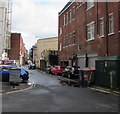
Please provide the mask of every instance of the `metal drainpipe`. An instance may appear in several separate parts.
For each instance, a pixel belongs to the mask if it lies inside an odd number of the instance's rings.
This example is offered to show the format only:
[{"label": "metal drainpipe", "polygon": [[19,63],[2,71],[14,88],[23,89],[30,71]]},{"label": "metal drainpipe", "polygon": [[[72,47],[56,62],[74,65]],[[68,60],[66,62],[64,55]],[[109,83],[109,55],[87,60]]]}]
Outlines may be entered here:
[{"label": "metal drainpipe", "polygon": [[106,1],[106,56],[108,56],[108,31],[109,27],[108,29],[108,22],[109,24],[108,20],[109,22],[108,17],[108,5],[107,0]]},{"label": "metal drainpipe", "polygon": [[86,54],[85,57],[86,63],[85,67],[88,67],[88,54]]},{"label": "metal drainpipe", "polygon": [[96,5],[97,3],[97,36],[99,34],[98,25],[98,21],[99,23],[98,18],[98,0],[97,1]]}]

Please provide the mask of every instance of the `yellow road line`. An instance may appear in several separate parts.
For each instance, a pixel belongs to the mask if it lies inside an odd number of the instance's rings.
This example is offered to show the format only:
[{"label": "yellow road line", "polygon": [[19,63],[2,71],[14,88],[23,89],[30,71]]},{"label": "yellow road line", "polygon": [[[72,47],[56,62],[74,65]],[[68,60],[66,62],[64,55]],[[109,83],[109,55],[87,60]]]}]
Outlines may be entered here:
[{"label": "yellow road line", "polygon": [[0,93],[0,95],[11,94],[20,92],[25,91],[31,89],[35,87],[35,84],[32,84],[30,87],[23,89],[15,91],[8,92],[4,93]]},{"label": "yellow road line", "polygon": [[109,91],[96,88],[88,87],[91,89],[99,91],[106,93],[108,93],[116,96],[120,96],[120,95]]}]

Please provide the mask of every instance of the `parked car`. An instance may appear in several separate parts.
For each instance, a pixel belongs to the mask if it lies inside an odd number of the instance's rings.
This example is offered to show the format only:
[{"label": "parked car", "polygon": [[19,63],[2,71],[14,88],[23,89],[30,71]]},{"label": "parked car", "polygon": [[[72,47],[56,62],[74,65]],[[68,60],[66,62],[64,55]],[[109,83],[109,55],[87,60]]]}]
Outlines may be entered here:
[{"label": "parked car", "polygon": [[79,73],[80,67],[78,66],[75,67],[74,65],[74,67],[70,66],[68,66],[63,70],[62,75],[63,77],[72,78],[79,78]]},{"label": "parked car", "polygon": [[52,69],[51,70],[52,74],[57,74],[61,75],[65,67],[61,65],[58,65],[56,66]]},{"label": "parked car", "polygon": [[2,65],[0,66],[2,70],[1,72],[0,70],[0,74],[3,74],[1,75],[2,77],[2,81],[4,81],[8,82],[9,80],[10,71],[8,71],[12,68],[16,68],[21,70],[20,77],[24,83],[26,81],[29,79],[29,73],[26,69],[19,67],[6,65]]},{"label": "parked car", "polygon": [[50,65],[48,65],[46,69],[46,71],[48,74],[52,74],[52,71],[51,71],[54,67]]}]

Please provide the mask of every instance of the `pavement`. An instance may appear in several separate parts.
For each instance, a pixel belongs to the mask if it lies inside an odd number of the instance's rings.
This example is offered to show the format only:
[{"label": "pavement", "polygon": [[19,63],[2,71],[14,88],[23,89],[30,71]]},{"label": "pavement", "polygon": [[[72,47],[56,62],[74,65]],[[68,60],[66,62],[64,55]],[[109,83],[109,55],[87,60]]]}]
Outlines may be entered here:
[{"label": "pavement", "polygon": [[60,77],[57,79],[61,80],[61,84],[62,83],[65,85],[66,84],[70,86],[79,87],[81,87],[86,88],[86,87],[93,90],[98,91],[103,93],[110,94],[117,96],[120,96],[120,91],[119,91],[109,88],[102,87],[94,85],[88,86],[84,86],[80,85],[79,81],[78,80],[70,79],[65,79]]},{"label": "pavement", "polygon": [[32,82],[24,83],[19,83],[19,85],[15,85],[15,86],[11,84],[8,82],[3,82],[1,83],[2,87],[1,89],[0,87],[0,95],[9,94],[10,94],[23,91],[34,88],[35,86]]},{"label": "pavement", "polygon": [[109,94],[115,95],[116,96],[120,96],[120,91],[114,90],[115,89],[106,88],[98,86],[92,86],[94,87],[89,87],[90,89],[94,89],[94,90],[103,92]]}]

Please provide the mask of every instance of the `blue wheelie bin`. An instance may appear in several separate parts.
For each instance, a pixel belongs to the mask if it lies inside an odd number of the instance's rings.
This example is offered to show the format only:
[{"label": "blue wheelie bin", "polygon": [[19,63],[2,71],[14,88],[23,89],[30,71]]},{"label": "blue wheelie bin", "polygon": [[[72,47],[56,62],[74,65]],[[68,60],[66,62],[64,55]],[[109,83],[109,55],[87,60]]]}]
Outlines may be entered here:
[{"label": "blue wheelie bin", "polygon": [[9,71],[2,71],[2,81],[5,82],[9,82]]}]

